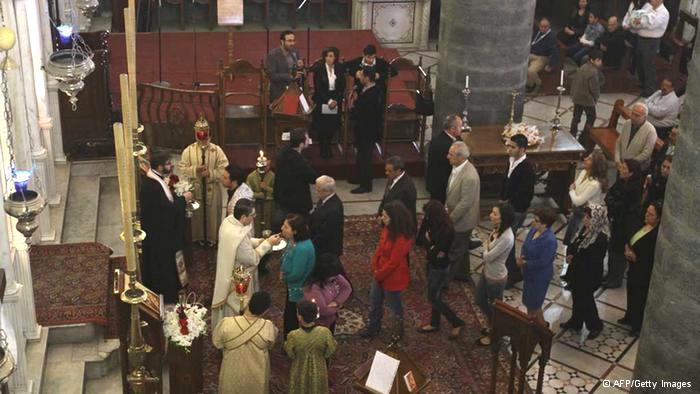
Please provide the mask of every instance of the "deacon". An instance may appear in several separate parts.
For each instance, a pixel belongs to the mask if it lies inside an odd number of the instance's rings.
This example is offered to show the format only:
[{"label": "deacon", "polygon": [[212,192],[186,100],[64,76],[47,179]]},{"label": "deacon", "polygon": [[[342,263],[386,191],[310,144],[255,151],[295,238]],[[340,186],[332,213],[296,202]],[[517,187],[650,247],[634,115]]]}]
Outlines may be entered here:
[{"label": "deacon", "polygon": [[259,290],[258,275],[257,267],[261,257],[270,252],[273,246],[280,243],[280,237],[276,234],[264,240],[259,238],[251,238],[250,235],[253,222],[256,216],[255,206],[253,201],[246,199],[240,199],[236,204],[232,215],[225,218],[219,230],[219,243],[216,264],[216,273],[212,305],[212,327],[215,327],[222,318],[237,315],[240,310],[240,302],[234,290],[232,279],[234,269],[238,266],[242,266],[252,276],[245,296],[249,300],[251,295]]},{"label": "deacon", "polygon": [[146,233],[146,239],[142,242],[143,262],[141,273],[144,285],[158,294],[162,294],[166,303],[175,303],[178,299],[178,292],[181,287],[176,261],[177,254],[181,259],[184,243],[185,203],[193,199],[192,192],[185,192],[182,197],[174,195],[164,180],[172,171],[172,165],[168,153],[155,151],[151,154],[150,165],[146,164],[142,168],[146,174],[141,181],[141,185],[139,193],[141,227]]},{"label": "deacon", "polygon": [[272,212],[274,207],[274,189],[275,173],[270,170],[270,161],[264,155],[263,151],[260,151],[260,155],[257,160],[256,165],[256,169],[251,172],[247,177],[246,182],[253,192],[257,214],[255,220],[255,232],[256,236],[260,236],[263,230],[271,229]]},{"label": "deacon", "polygon": [[195,142],[191,144],[183,151],[179,167],[182,175],[193,183],[195,198],[202,202],[202,207],[194,212],[192,219],[192,240],[203,245],[214,246],[216,242],[218,229],[221,222],[222,188],[219,181],[229,161],[221,148],[210,141],[210,132],[208,123],[202,113],[194,126]]}]

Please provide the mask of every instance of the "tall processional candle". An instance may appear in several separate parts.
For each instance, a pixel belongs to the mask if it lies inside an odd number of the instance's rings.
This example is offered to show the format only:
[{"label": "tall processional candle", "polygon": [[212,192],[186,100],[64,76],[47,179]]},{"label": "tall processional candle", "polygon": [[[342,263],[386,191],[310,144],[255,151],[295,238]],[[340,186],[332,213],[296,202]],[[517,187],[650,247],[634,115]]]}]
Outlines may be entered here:
[{"label": "tall processional candle", "polygon": [[131,213],[133,209],[128,205],[130,204],[128,178],[128,171],[126,167],[126,162],[132,158],[126,155],[124,144],[124,131],[122,123],[114,123],[113,127],[115,144],[115,150],[117,163],[118,181],[120,194],[123,235],[123,239],[125,244],[125,254],[127,262],[127,272],[136,272],[136,259],[133,242],[133,226]]},{"label": "tall processional candle", "polygon": [[128,183],[128,196],[130,212],[136,213],[136,193],[135,170],[133,151],[133,131],[132,127],[135,113],[133,113],[129,104],[131,101],[131,96],[129,88],[129,75],[125,74],[120,74],[120,88],[123,119],[123,129],[124,149],[126,174]]}]

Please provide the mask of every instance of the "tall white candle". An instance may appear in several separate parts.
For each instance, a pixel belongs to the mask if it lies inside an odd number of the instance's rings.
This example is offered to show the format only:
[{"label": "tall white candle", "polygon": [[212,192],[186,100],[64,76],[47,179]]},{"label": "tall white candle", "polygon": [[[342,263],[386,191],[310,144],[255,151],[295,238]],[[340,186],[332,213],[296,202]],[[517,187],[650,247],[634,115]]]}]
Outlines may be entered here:
[{"label": "tall white candle", "polygon": [[560,77],[560,86],[563,86],[564,76],[564,70],[561,70]]},{"label": "tall white candle", "polygon": [[465,80],[465,88],[469,88],[469,77],[470,76],[466,75]]}]

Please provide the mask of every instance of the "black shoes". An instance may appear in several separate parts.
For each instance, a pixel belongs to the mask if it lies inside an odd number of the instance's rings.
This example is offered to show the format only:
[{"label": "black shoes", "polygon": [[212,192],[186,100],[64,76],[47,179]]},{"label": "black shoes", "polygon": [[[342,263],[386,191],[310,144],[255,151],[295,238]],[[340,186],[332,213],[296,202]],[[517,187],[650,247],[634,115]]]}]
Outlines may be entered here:
[{"label": "black shoes", "polygon": [[623,317],[617,321],[617,323],[623,325],[627,325],[627,326],[631,325],[631,321],[630,323],[629,319]]},{"label": "black shoes", "polygon": [[368,328],[366,328],[361,331],[360,330],[359,336],[363,338],[372,338],[376,336],[378,332],[377,331],[373,331]]},{"label": "black shoes", "polygon": [[601,328],[594,330],[590,331],[587,337],[588,340],[592,340],[598,337],[602,331],[602,328]]},{"label": "black shoes", "polygon": [[360,186],[356,188],[351,190],[350,192],[353,194],[360,194],[369,193],[373,190],[372,189],[367,187]]},{"label": "black shoes", "polygon": [[360,185],[361,182],[355,178],[351,178],[347,179],[347,181],[349,184],[357,185]]},{"label": "black shoes", "polygon": [[570,320],[560,325],[560,328],[564,330],[569,330],[578,331],[582,328],[581,327],[577,325]]}]

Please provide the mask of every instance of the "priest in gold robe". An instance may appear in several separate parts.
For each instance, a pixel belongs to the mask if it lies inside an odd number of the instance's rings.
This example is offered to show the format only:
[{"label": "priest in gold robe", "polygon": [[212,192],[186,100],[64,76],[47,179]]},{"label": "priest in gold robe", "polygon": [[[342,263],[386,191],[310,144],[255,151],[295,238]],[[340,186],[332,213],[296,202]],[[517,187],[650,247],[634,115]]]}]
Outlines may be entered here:
[{"label": "priest in gold robe", "polygon": [[257,267],[261,257],[270,252],[273,246],[279,244],[281,240],[278,234],[265,239],[251,238],[252,225],[256,215],[254,202],[247,199],[240,199],[234,208],[233,214],[225,218],[219,230],[219,243],[217,257],[216,277],[212,302],[212,326],[216,326],[219,321],[225,317],[236,315],[240,312],[240,300],[234,289],[232,280],[234,269],[241,265],[250,276],[250,280],[247,291],[244,297],[244,304],[259,288]]},{"label": "priest in gold robe", "polygon": [[[181,174],[193,184],[195,198],[202,203],[203,207],[195,211],[192,220],[192,240],[196,242],[205,243],[209,246],[216,244],[218,231],[222,218],[220,207],[223,199],[223,188],[220,182],[220,178],[229,161],[221,148],[212,142],[208,123],[202,114],[194,126],[195,137],[196,141],[188,146],[183,152],[179,166]],[[205,215],[206,217],[206,229],[205,226]]]},{"label": "priest in gold robe", "polygon": [[278,333],[277,329],[270,320],[263,319],[261,315],[271,306],[270,294],[263,292],[253,294],[243,316],[227,317],[220,321],[215,327],[212,335],[214,346],[223,351],[223,358],[220,371],[218,391],[221,394],[245,394],[256,393],[265,394],[269,393],[270,367],[270,360],[269,351],[273,346]]}]

